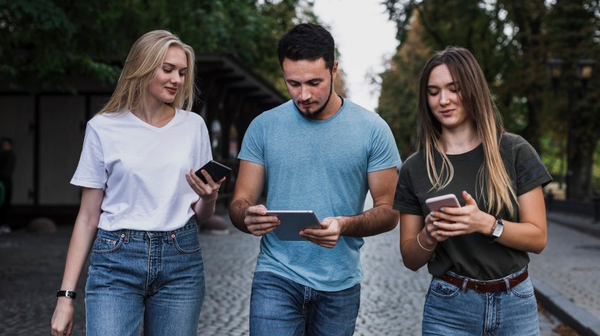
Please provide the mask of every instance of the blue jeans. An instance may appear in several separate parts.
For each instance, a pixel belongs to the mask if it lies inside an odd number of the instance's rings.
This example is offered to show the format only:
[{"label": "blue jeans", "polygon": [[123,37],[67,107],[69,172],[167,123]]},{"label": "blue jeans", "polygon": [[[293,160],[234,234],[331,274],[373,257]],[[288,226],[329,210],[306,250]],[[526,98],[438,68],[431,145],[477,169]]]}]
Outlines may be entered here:
[{"label": "blue jeans", "polygon": [[[532,283],[530,277],[507,291],[488,293],[480,293],[469,289],[463,290],[459,287],[434,277],[431,282],[425,303],[422,325],[423,335],[456,336],[484,335],[495,336],[540,336],[537,306]],[[519,275],[522,271],[507,276],[510,278]]]},{"label": "blue jeans", "polygon": [[270,272],[256,272],[253,279],[250,310],[250,336],[268,336],[272,335],[283,336],[333,336],[353,335],[360,302],[360,283],[348,289],[336,292],[323,292],[299,284]]},{"label": "blue jeans", "polygon": [[191,218],[185,227],[174,231],[162,232],[135,231],[131,230],[107,231],[99,229],[93,247],[86,289],[86,336],[118,335],[123,336],[139,336],[143,323],[144,335],[158,335],[196,336],[205,287],[203,262],[195,219]]}]

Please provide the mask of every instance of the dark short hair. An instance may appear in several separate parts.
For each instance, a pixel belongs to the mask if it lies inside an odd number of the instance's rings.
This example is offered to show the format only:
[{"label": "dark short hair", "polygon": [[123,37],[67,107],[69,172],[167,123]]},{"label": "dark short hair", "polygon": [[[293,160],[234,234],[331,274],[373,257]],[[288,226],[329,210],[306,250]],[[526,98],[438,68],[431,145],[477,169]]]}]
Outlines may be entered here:
[{"label": "dark short hair", "polygon": [[285,58],[296,61],[299,60],[316,60],[323,57],[327,69],[333,69],[335,44],[333,37],[326,29],[319,25],[310,23],[304,23],[296,26],[287,32],[280,40],[278,44],[278,54],[280,65],[282,65]]}]

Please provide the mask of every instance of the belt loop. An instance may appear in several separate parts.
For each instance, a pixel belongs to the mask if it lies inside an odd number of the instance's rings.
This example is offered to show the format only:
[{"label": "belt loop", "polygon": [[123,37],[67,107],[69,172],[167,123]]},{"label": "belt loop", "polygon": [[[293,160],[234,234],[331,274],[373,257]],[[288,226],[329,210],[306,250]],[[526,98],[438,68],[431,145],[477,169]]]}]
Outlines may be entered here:
[{"label": "belt loop", "polygon": [[173,243],[174,239],[176,235],[174,231],[171,231],[167,232],[167,238],[168,243]]},{"label": "belt loop", "polygon": [[510,279],[506,277],[502,280],[504,280],[506,289],[505,290],[507,294],[509,293],[511,288],[510,283]]},{"label": "belt loop", "polygon": [[463,282],[461,288],[461,293],[465,294],[464,293],[466,292],[468,283],[469,280],[467,278],[463,278]]}]

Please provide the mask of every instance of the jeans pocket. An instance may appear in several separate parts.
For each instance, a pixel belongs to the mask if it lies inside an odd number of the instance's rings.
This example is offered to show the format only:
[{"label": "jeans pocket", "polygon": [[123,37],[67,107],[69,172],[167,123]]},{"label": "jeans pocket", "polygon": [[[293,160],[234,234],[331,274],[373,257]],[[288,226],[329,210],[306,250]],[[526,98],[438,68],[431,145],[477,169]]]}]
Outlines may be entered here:
[{"label": "jeans pocket", "polygon": [[460,293],[460,288],[454,285],[437,278],[433,278],[430,285],[429,290],[429,294],[436,296],[440,298],[452,298],[456,296]]},{"label": "jeans pocket", "polygon": [[93,253],[111,253],[116,251],[122,246],[123,242],[120,236],[120,231],[114,232],[99,230],[96,236],[96,238],[93,244]]},{"label": "jeans pocket", "polygon": [[197,253],[201,251],[199,240],[198,232],[194,229],[195,230],[187,230],[175,233],[174,242],[176,249],[181,253],[188,254]]},{"label": "jeans pocket", "polygon": [[531,279],[529,277],[514,287],[510,289],[510,292],[514,295],[518,297],[527,298],[533,296],[534,296],[534,288]]}]

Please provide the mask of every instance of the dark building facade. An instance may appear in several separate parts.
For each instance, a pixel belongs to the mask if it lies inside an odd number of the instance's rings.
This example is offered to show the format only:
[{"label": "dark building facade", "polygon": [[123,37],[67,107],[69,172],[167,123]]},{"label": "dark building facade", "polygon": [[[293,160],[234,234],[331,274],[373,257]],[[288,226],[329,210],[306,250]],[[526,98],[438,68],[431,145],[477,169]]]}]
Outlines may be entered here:
[{"label": "dark building facade", "polygon": [[[14,140],[14,148],[17,158],[13,195],[13,218],[21,225],[33,218],[43,216],[58,221],[71,221],[76,213],[80,199],[80,189],[69,184],[78,162],[84,135],[86,122],[95,114],[111,95],[113,88],[100,85],[86,78],[67,78],[70,87],[74,88],[73,92],[46,90],[34,93],[11,90],[0,90],[0,137],[8,136]],[[262,112],[283,103],[287,98],[257,74],[229,55],[201,54],[197,56],[197,69],[196,78],[200,92],[192,110],[203,116],[211,133],[214,158],[236,168],[235,156],[244,133],[252,119]],[[225,194],[232,191],[232,183],[225,188]],[[235,183],[235,174],[231,180]]]}]

